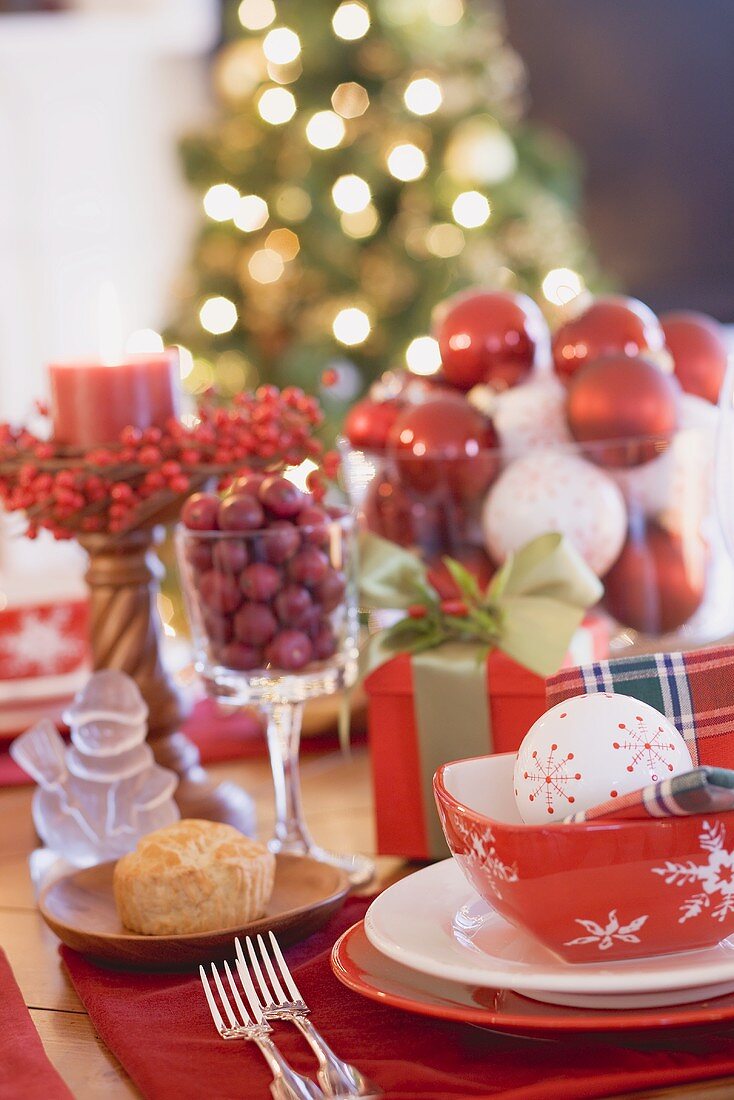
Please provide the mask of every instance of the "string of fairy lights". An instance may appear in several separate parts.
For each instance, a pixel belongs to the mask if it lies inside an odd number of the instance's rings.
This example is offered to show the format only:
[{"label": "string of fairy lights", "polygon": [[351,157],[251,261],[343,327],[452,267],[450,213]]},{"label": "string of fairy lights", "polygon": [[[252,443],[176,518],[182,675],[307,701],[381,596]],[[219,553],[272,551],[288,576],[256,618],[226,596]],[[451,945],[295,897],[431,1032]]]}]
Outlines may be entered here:
[{"label": "string of fairy lights", "polygon": [[[300,35],[290,26],[280,24],[275,0],[242,0],[238,9],[239,23],[249,33],[241,59],[246,75],[224,59],[217,79],[239,95],[246,89],[262,122],[277,129],[302,118],[302,132],[312,149],[329,152],[349,142],[351,126],[371,109],[368,89],[354,80],[336,85],[327,101],[331,105],[312,112],[299,108],[297,82],[303,71],[303,49]],[[301,249],[297,226],[311,213],[311,199],[306,190],[296,184],[285,184],[269,200],[256,193],[242,193],[229,182],[216,182],[202,195],[205,214],[213,223],[232,223],[240,233],[253,236],[254,246],[241,267],[253,283],[265,287],[281,280]],[[427,226],[422,243],[429,254],[444,259],[460,255],[466,244],[468,235],[485,227],[492,217],[492,201],[482,188],[513,173],[517,156],[512,140],[498,123],[490,136],[485,129],[474,138],[465,127],[463,144],[454,151],[454,159],[471,163],[472,157],[481,162],[477,186],[458,186],[450,205],[450,218]],[[370,238],[380,227],[380,217],[368,180],[353,172],[338,175],[330,186],[330,200],[343,233],[355,239]],[[348,350],[368,342],[377,320],[367,294],[356,301],[335,301],[332,315],[324,320],[337,344]],[[407,74],[401,96],[406,110],[418,120],[427,120],[447,105],[445,77],[424,70]],[[384,152],[384,170],[397,182],[407,184],[420,180],[429,170],[428,156],[415,134],[402,133]],[[368,35],[373,22],[369,6],[362,0],[342,0],[332,14],[331,29],[336,40],[354,44]],[[221,294],[213,294],[199,303],[198,320],[205,332],[217,336],[231,332],[241,319],[237,303]],[[586,289],[580,275],[567,267],[549,269],[542,283],[543,294],[552,305],[563,306]],[[404,350],[405,366],[418,375],[430,376],[441,368],[438,344],[425,332],[410,339]],[[464,0],[420,0],[420,10],[439,27],[457,25],[464,16]],[[395,0],[386,6],[387,17],[396,22],[414,17],[418,0]],[[134,335],[138,350],[147,350],[161,339],[149,329]],[[191,356],[185,356],[184,372],[191,369]],[[491,157],[486,143],[491,140]]]}]

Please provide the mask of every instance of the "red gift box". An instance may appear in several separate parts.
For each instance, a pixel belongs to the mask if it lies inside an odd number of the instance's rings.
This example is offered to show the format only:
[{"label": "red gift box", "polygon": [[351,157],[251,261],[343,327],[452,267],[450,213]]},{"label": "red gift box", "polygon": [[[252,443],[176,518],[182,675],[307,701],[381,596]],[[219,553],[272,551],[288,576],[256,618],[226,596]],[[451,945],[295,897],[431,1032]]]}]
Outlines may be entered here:
[{"label": "red gift box", "polygon": [[[438,823],[430,782],[434,769],[444,762],[477,755],[516,751],[529,728],[546,711],[546,679],[527,670],[497,649],[488,656],[486,664],[487,690],[491,729],[462,731],[460,713],[447,734],[444,759],[436,760],[433,751],[429,762],[423,753],[415,715],[411,657],[405,654],[396,656],[370,673],[364,684],[369,704],[367,713],[377,832],[377,852],[419,859],[443,858],[449,854]],[[562,668],[605,658],[608,654],[609,632],[605,619],[589,615],[574,637]]]}]

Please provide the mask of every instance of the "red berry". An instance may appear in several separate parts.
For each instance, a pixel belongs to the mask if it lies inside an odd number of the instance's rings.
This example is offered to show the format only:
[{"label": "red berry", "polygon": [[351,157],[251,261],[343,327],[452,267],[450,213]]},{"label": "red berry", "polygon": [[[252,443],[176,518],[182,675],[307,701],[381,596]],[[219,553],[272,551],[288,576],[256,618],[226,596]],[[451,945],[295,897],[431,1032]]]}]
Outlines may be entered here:
[{"label": "red berry", "polygon": [[259,498],[263,505],[278,518],[292,518],[299,513],[304,504],[304,497],[300,490],[292,483],[284,478],[277,476],[272,476],[265,479],[259,489]]},{"label": "red berry", "polygon": [[181,511],[181,520],[186,527],[192,530],[199,530],[208,531],[218,529],[217,517],[219,506],[219,500],[215,495],[206,493],[196,493],[185,502]]},{"label": "red berry", "polygon": [[312,599],[310,593],[305,587],[295,584],[288,584],[275,596],[274,606],[279,619],[282,623],[291,624],[297,623],[312,606]]},{"label": "red berry", "polygon": [[227,573],[240,573],[248,563],[248,551],[244,540],[231,539],[217,540],[214,544],[212,554],[214,564],[221,571]]},{"label": "red berry", "polygon": [[321,385],[325,388],[330,388],[335,385],[338,380],[339,376],[338,372],[332,368],[328,368],[323,371],[321,377]]},{"label": "red berry", "polygon": [[323,551],[314,546],[306,546],[292,558],[288,565],[288,572],[291,579],[298,583],[310,585],[318,585],[325,577],[329,568],[329,559]]},{"label": "red berry", "polygon": [[204,627],[209,640],[220,645],[226,644],[232,641],[234,633],[231,619],[224,615],[207,609],[203,616]]},{"label": "red berry", "polygon": [[303,535],[304,542],[319,546],[327,545],[329,538],[328,525],[330,521],[329,517],[323,508],[315,504],[307,504],[300,512],[296,521],[299,527],[305,528]]},{"label": "red berry", "polygon": [[234,620],[234,628],[236,636],[241,641],[256,646],[261,646],[269,642],[277,632],[278,624],[275,616],[267,605],[259,603],[247,603],[236,614]]},{"label": "red berry", "polygon": [[263,555],[267,561],[273,564],[283,564],[297,552],[301,543],[301,538],[298,530],[289,520],[274,520],[268,527],[261,540],[262,550]]},{"label": "red berry", "polygon": [[264,523],[264,512],[258,500],[253,495],[229,495],[219,506],[218,519],[221,530],[242,531],[248,531],[258,529]]},{"label": "red berry", "polygon": [[237,609],[242,601],[242,594],[236,579],[230,575],[211,570],[202,575],[197,582],[199,595],[203,603],[213,610],[220,612],[231,612]]},{"label": "red berry", "polygon": [[281,576],[279,572],[274,566],[264,563],[255,563],[246,567],[240,576],[239,581],[241,590],[249,600],[260,602],[269,601],[274,596],[281,586]]},{"label": "red berry", "polygon": [[344,576],[339,572],[330,568],[314,590],[314,597],[325,612],[331,612],[339,606],[344,597],[346,585]]},{"label": "red berry", "polygon": [[266,651],[266,656],[273,667],[287,671],[298,671],[305,667],[312,659],[313,649],[311,641],[304,632],[294,629],[285,629],[276,635]]},{"label": "red berry", "polygon": [[257,496],[260,487],[267,477],[266,474],[259,472],[252,472],[239,476],[234,482],[232,488],[233,495],[243,493],[254,496]]},{"label": "red berry", "polygon": [[240,671],[249,671],[261,667],[263,663],[261,650],[254,646],[239,642],[234,642],[222,648],[219,658],[223,666]]},{"label": "red berry", "polygon": [[313,637],[313,647],[314,657],[318,660],[326,660],[332,657],[335,653],[337,649],[337,640],[331,625],[327,620],[322,620],[319,625]]}]

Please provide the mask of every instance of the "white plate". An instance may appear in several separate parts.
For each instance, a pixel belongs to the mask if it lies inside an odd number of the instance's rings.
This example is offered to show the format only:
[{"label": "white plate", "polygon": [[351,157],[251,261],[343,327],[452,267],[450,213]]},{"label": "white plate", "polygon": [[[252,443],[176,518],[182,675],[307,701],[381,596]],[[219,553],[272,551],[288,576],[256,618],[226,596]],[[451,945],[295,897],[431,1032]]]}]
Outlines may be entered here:
[{"label": "white plate", "polygon": [[734,987],[734,937],[712,948],[677,954],[627,960],[613,963],[567,964],[528,935],[508,923],[469,887],[458,865],[451,859],[423,869],[391,886],[372,903],[365,919],[365,931],[372,945],[397,962],[429,975],[475,986],[519,991],[535,999],[582,1006],[624,1007],[693,1001],[706,996],[720,995]]}]

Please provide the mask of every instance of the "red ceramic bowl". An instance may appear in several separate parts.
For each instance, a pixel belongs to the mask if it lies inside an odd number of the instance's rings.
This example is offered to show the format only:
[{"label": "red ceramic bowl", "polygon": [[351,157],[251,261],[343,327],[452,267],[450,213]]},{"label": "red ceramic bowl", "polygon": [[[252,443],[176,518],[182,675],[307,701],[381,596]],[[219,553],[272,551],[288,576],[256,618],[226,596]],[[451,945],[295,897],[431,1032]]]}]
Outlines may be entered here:
[{"label": "red ceramic bowl", "polygon": [[434,781],[435,796],[446,840],[462,871],[478,893],[509,921],[531,934],[567,962],[599,962],[707,948],[734,934],[734,812],[651,820],[542,825],[523,825],[514,802],[512,781],[515,753],[451,762],[438,769]]}]

